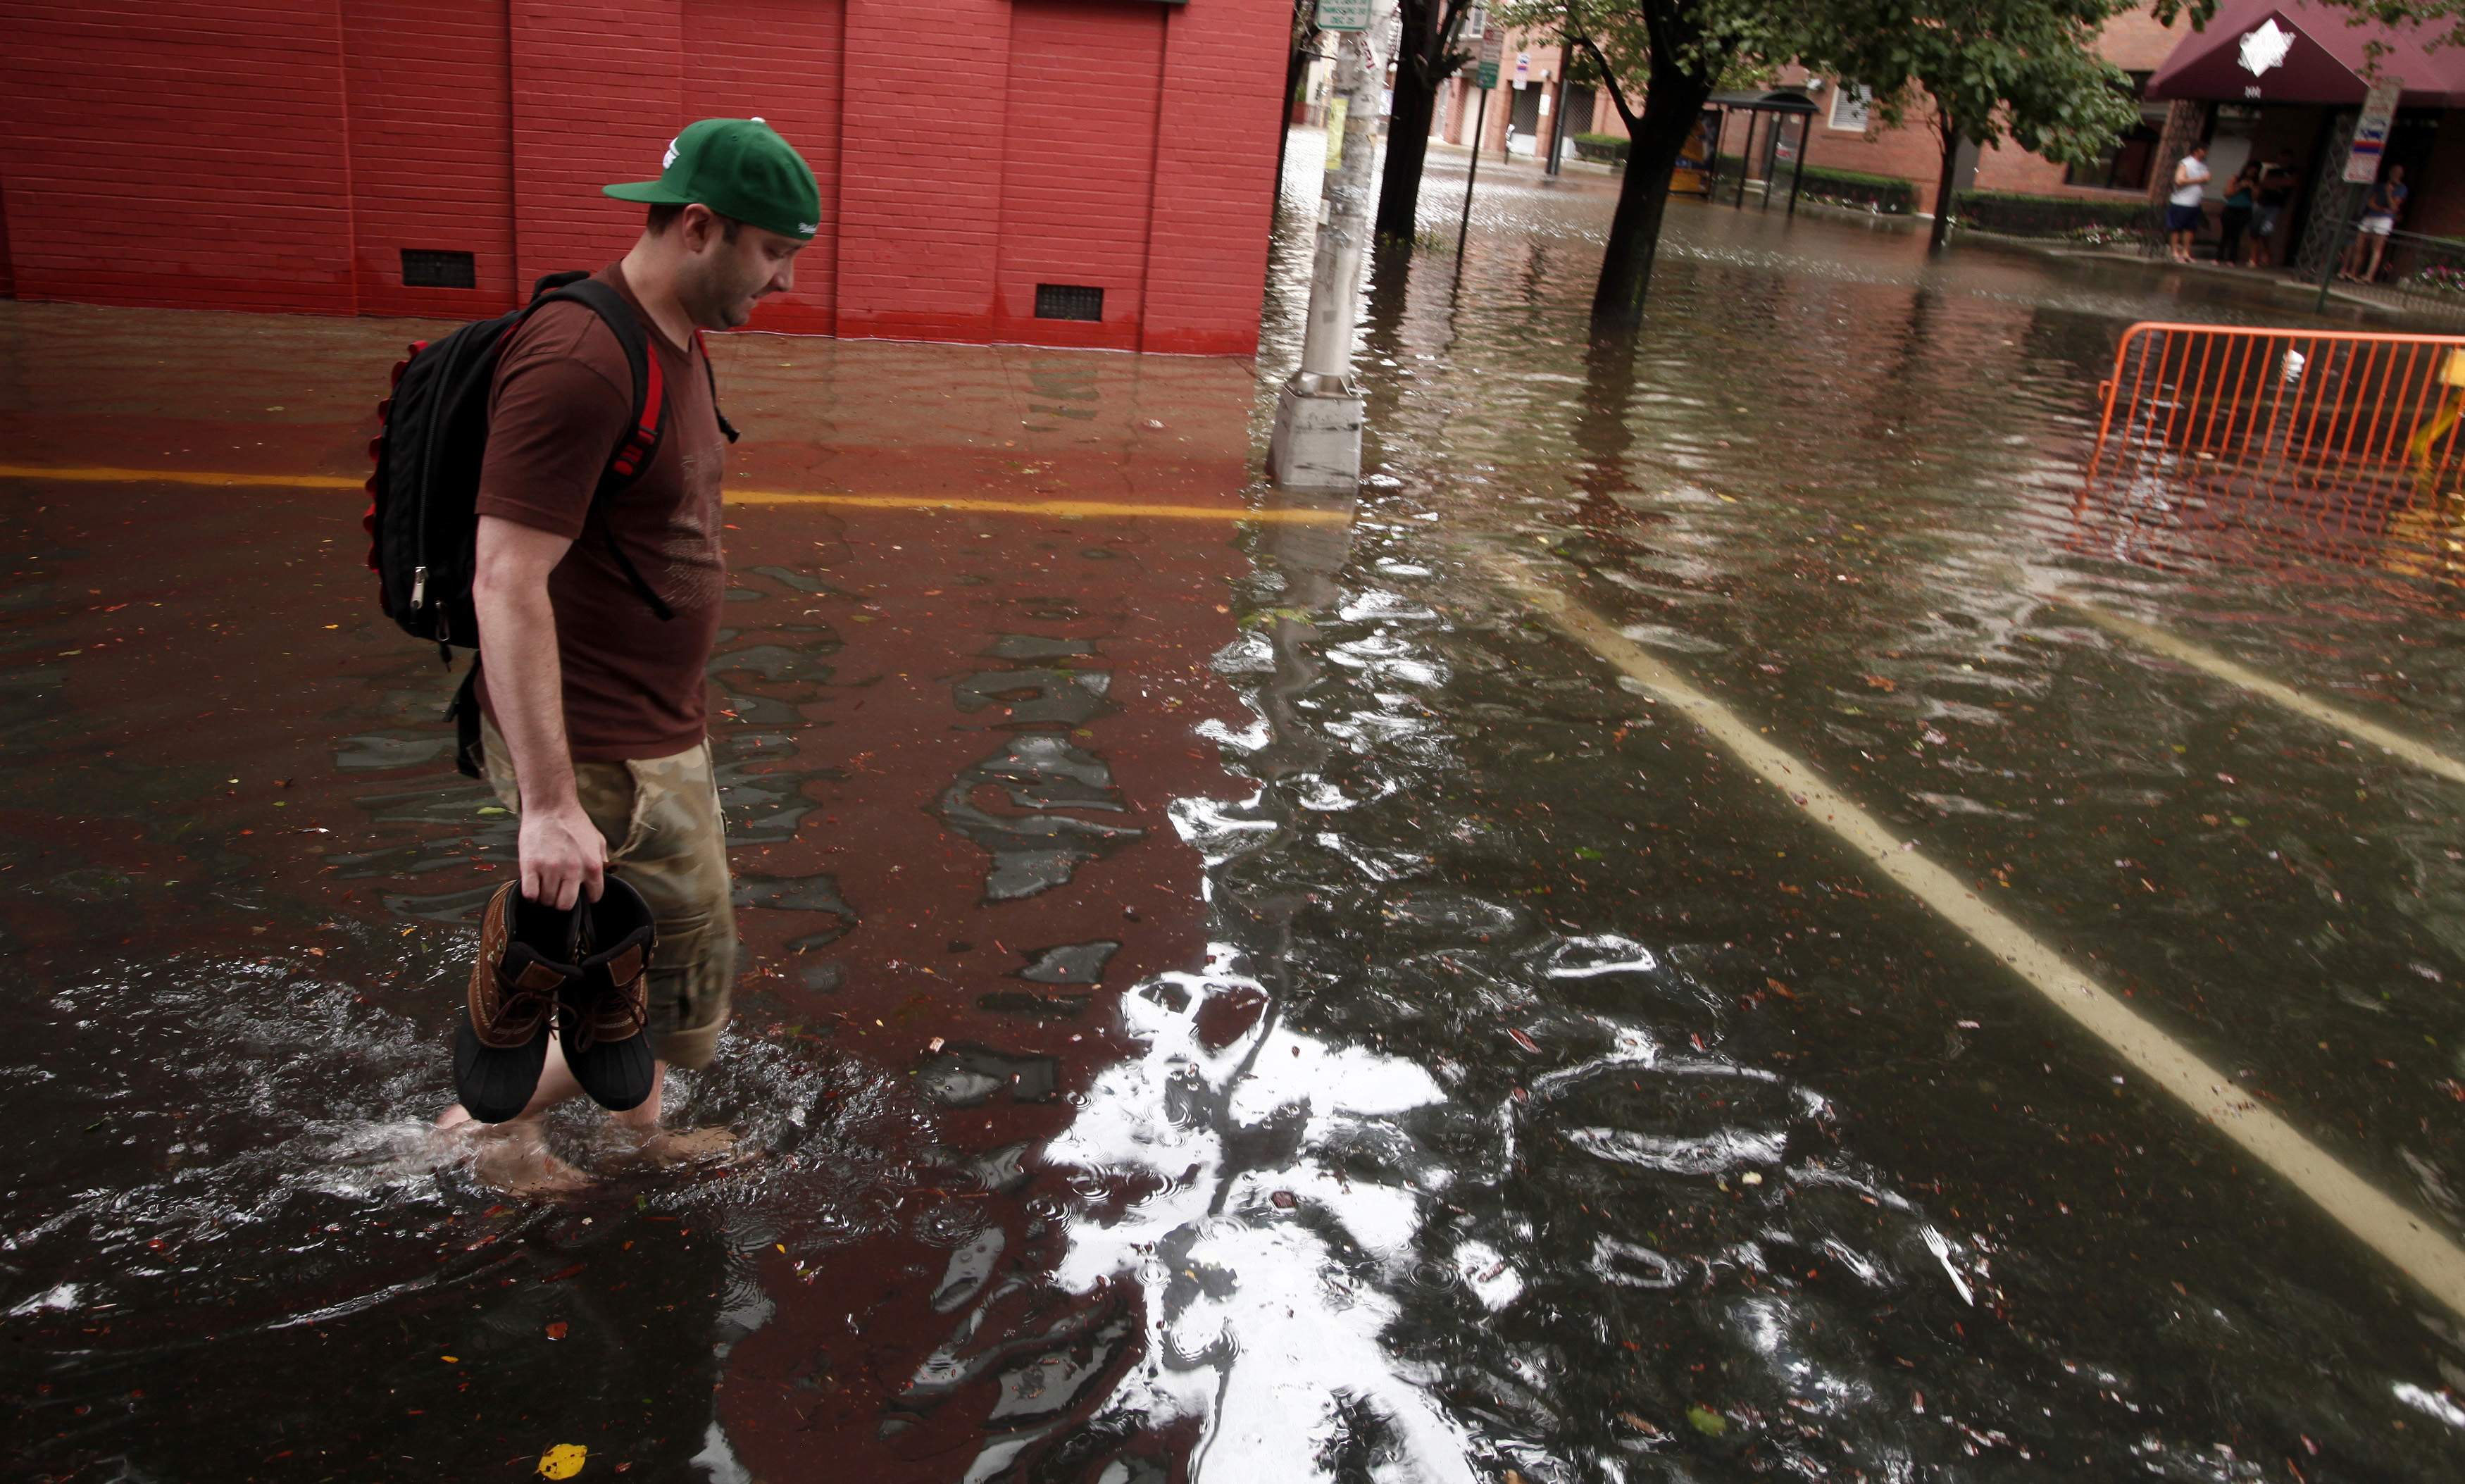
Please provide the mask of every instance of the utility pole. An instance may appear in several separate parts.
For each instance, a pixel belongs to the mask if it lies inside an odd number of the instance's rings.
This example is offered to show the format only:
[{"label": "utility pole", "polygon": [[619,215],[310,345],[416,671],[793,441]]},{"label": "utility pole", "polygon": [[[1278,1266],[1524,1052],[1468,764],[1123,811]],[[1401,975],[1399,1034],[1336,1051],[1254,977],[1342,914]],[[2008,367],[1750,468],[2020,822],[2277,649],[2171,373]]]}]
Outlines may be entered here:
[{"label": "utility pole", "polygon": [[1545,172],[1551,177],[1560,176],[1566,116],[1566,96],[1571,58],[1572,0],[1567,6],[1566,31],[1562,36],[1562,46],[1555,82],[1552,108],[1552,121]]},{"label": "utility pole", "polygon": [[1301,365],[1280,390],[1267,470],[1271,481],[1286,489],[1355,491],[1359,483],[1365,403],[1351,375],[1361,271],[1370,222],[1370,195],[1386,65],[1378,53],[1396,11],[1396,0],[1320,0],[1319,23],[1322,33],[1341,33],[1334,99],[1330,105],[1328,155]]}]

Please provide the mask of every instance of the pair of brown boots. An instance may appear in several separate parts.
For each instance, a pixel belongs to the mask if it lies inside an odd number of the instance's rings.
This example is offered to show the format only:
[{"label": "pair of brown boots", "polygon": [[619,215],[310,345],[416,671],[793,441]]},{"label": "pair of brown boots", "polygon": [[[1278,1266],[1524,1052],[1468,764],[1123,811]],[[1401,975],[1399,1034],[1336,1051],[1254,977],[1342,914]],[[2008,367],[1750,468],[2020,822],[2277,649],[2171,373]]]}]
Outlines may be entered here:
[{"label": "pair of brown boots", "polygon": [[620,1112],[641,1105],[655,1086],[656,1065],[647,1027],[647,972],[657,937],[651,913],[639,893],[611,873],[605,876],[601,897],[563,910],[532,901],[509,881],[491,897],[454,1049],[459,1101],[475,1119],[491,1124],[510,1120],[528,1105],[542,1074],[551,1029],[558,1038],[566,1063],[585,1092],[602,1106]]}]

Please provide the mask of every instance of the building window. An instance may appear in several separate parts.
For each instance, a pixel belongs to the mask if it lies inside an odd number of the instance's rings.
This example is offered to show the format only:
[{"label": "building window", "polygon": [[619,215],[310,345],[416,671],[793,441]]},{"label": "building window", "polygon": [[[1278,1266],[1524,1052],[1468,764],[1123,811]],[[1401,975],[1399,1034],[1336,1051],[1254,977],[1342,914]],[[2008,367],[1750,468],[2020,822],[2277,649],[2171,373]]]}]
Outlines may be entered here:
[{"label": "building window", "polygon": [[2166,102],[2146,100],[2143,94],[2151,73],[2137,72],[2130,74],[2133,98],[2140,100],[2140,120],[2119,135],[2103,150],[2093,165],[2066,166],[2065,180],[2068,185],[2115,189],[2146,190],[2170,106]]},{"label": "building window", "polygon": [[1829,127],[1835,130],[1864,132],[1868,129],[1873,96],[1870,88],[1842,79],[1832,96]]}]

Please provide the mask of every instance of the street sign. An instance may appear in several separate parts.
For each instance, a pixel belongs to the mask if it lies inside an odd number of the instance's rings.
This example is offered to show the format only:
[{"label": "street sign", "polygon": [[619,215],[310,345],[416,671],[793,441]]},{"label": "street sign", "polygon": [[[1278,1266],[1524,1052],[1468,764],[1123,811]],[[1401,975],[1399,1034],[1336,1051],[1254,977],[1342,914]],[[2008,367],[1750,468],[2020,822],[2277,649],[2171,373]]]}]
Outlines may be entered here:
[{"label": "street sign", "polygon": [[1485,35],[1487,17],[1486,6],[1475,5],[1465,14],[1458,27],[1458,40],[1468,43],[1480,40]]},{"label": "street sign", "polygon": [[1478,58],[1477,86],[1484,90],[1495,88],[1498,84],[1501,68],[1504,33],[1502,29],[1488,32],[1483,35]]},{"label": "street sign", "polygon": [[2388,78],[2381,79],[2368,91],[2356,125],[2343,178],[2346,183],[2367,185],[2376,182],[2403,84],[2402,78]]},{"label": "street sign", "polygon": [[1317,25],[1322,32],[1362,32],[1367,29],[1371,21],[1372,0],[1317,0]]}]

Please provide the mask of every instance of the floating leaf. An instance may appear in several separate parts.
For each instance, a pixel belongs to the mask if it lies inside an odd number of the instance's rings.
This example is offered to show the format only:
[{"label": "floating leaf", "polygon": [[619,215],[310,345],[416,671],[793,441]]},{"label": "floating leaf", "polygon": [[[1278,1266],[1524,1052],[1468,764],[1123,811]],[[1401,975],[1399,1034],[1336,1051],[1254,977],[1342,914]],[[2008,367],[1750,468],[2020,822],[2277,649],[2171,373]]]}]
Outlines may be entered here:
[{"label": "floating leaf", "polygon": [[1699,1431],[1707,1436],[1716,1437],[1722,1435],[1727,1429],[1728,1425],[1725,1419],[1718,1413],[1704,1406],[1699,1405],[1690,1407],[1687,1414],[1690,1424]]},{"label": "floating leaf", "polygon": [[550,1448],[542,1455],[537,1468],[538,1476],[557,1480],[571,1478],[580,1473],[587,1459],[587,1447],[576,1444],[559,1444]]},{"label": "floating leaf", "polygon": [[509,810],[501,806],[486,805],[477,808],[477,813],[483,816],[500,816],[509,814]]},{"label": "floating leaf", "polygon": [[561,1340],[567,1335],[568,1321],[556,1321],[545,1325],[545,1335],[550,1341]]}]

